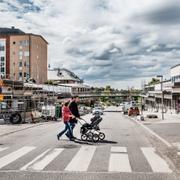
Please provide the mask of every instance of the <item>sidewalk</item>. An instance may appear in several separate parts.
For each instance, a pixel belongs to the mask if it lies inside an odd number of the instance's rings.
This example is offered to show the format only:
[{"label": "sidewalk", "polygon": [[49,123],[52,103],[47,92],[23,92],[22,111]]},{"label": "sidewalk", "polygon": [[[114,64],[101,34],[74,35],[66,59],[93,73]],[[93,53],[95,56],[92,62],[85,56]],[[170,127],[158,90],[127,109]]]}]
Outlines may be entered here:
[{"label": "sidewalk", "polygon": [[[35,127],[43,125],[54,122],[56,121],[48,121],[46,122],[42,122],[31,124],[32,123],[20,124],[15,124],[17,125],[13,124],[6,124],[0,125],[0,136],[4,136],[10,134],[20,131],[21,131]],[[57,120],[60,121],[60,120],[61,119]]]},{"label": "sidewalk", "polygon": [[[164,113],[164,120],[162,120],[162,114],[161,112],[147,111],[143,111],[143,115],[145,119],[145,121],[151,121],[149,122],[159,123],[157,124],[162,123],[180,123],[180,114],[171,113],[171,112]],[[154,119],[147,118],[147,115],[151,115],[149,114],[153,114],[158,116],[158,118]]]},{"label": "sidewalk", "polygon": [[39,126],[45,123],[37,123],[35,124],[22,124],[16,125],[8,124],[0,125],[0,136],[4,136],[10,134],[20,131],[34,127]]}]

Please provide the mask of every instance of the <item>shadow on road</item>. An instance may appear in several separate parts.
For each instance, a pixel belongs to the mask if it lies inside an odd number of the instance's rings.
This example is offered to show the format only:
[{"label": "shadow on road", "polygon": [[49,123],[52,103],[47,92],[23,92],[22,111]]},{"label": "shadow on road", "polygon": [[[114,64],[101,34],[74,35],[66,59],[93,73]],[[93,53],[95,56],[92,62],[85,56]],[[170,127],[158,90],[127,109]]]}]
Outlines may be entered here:
[{"label": "shadow on road", "polygon": [[115,141],[103,140],[101,141],[97,142],[99,143],[110,144],[117,144],[117,142]]},{"label": "shadow on road", "polygon": [[96,142],[90,141],[82,141],[81,139],[77,139],[73,142],[80,144],[92,145],[99,144],[116,144],[118,143],[114,141],[104,140]]}]

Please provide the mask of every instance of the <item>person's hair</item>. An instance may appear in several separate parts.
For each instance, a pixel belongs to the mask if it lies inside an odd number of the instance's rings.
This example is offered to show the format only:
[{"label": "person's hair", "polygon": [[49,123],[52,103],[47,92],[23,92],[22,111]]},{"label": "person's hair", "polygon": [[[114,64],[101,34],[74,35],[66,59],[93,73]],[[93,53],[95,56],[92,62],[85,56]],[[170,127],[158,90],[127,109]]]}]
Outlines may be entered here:
[{"label": "person's hair", "polygon": [[72,99],[75,99],[79,97],[78,95],[74,95],[76,96],[72,96]]},{"label": "person's hair", "polygon": [[67,102],[64,102],[64,106],[68,107],[67,106],[69,105],[69,101],[65,101]]}]

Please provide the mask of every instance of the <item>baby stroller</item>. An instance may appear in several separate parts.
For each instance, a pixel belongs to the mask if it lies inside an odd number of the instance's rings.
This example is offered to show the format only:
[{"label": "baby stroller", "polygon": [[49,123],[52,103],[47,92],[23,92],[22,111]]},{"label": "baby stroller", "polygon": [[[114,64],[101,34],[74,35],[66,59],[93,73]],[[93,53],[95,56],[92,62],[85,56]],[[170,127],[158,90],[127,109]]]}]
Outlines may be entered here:
[{"label": "baby stroller", "polygon": [[81,136],[81,140],[85,141],[89,141],[98,142],[100,140],[104,140],[105,138],[105,134],[102,132],[100,132],[99,124],[102,120],[102,117],[98,114],[94,114],[96,115],[92,118],[90,119],[91,123],[87,123],[84,119],[80,118],[86,123],[82,124],[80,121],[81,126],[82,125],[80,129]]}]

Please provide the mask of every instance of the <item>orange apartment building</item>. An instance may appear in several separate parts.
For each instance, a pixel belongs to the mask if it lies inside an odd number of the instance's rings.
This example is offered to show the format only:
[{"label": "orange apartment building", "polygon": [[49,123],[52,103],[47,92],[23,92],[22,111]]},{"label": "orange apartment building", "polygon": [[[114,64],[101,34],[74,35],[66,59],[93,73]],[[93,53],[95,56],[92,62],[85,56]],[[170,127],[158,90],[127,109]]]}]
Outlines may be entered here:
[{"label": "orange apartment building", "polygon": [[37,84],[41,84],[47,81],[47,57],[48,43],[42,36],[33,34],[25,33],[22,31],[13,27],[11,28],[0,28],[0,72],[1,78],[3,78],[15,80],[26,81],[30,79],[33,79]]}]

